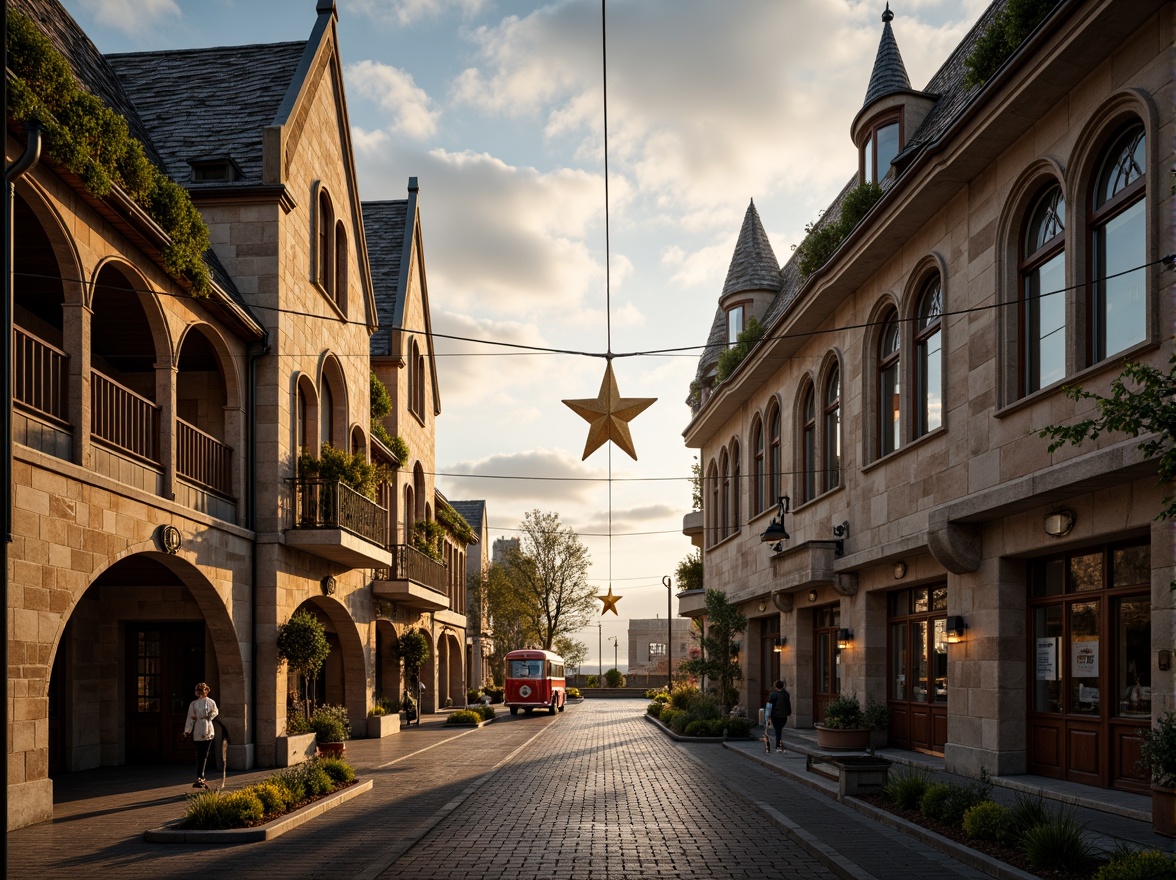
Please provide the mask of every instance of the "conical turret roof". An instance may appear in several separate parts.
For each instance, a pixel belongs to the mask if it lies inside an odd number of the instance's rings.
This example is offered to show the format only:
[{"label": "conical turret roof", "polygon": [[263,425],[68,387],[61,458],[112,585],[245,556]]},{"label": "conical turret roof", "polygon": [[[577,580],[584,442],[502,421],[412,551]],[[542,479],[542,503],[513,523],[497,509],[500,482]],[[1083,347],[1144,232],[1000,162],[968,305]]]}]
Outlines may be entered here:
[{"label": "conical turret roof", "polygon": [[722,295],[751,290],[777,290],[780,284],[779,265],[752,200],[749,204],[726,277]]},{"label": "conical turret roof", "polygon": [[910,82],[890,24],[894,17],[887,2],[882,18],[884,26],[871,77],[863,105],[863,109],[880,98],[896,92],[911,90]]}]

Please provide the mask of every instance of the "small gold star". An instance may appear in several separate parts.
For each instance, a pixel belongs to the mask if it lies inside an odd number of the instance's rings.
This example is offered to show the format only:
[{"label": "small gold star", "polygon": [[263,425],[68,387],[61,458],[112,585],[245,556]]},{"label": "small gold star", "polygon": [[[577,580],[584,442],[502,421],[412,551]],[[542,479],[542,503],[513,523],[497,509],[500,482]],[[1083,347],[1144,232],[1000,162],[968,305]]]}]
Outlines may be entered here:
[{"label": "small gold star", "polygon": [[616,608],[616,604],[623,596],[613,596],[611,585],[610,584],[607,595],[598,595],[597,598],[601,600],[603,604],[602,612],[602,616],[610,610],[619,618],[619,613]]},{"label": "small gold star", "polygon": [[611,441],[637,461],[628,422],[657,400],[656,398],[621,398],[613,372],[610,359],[607,365],[598,396],[594,399],[582,399],[562,400],[574,411],[591,424],[583,456],[583,460],[606,442]]}]

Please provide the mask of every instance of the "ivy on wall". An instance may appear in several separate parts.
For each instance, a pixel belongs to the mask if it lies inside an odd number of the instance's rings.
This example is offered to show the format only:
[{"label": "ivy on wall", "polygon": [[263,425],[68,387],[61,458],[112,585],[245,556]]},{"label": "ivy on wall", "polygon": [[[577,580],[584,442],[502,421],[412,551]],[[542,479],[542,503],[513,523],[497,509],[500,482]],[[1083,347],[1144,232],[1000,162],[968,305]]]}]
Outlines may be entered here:
[{"label": "ivy on wall", "polygon": [[880,198],[883,193],[877,183],[864,183],[850,191],[842,202],[840,216],[818,228],[816,222],[806,225],[807,236],[797,248],[796,257],[799,271],[806,278],[826,263],[853,229]]},{"label": "ivy on wall", "polygon": [[1017,49],[1025,39],[1041,22],[1057,3],[1057,0],[1008,0],[1007,4],[994,18],[989,26],[976,42],[964,62],[967,70],[965,82],[969,88],[985,83]]},{"label": "ivy on wall", "polygon": [[185,189],[171,180],[148,160],[141,143],[130,135],[126,120],[79,86],[68,63],[26,16],[9,10],[7,22],[8,82],[8,116],[17,123],[39,118],[44,131],[46,156],[52,161],[77,175],[92,194],[103,198],[117,184],[165,231],[170,241],[163,248],[164,267],[172,276],[188,284],[193,295],[207,296],[211,276],[202,256],[209,246],[208,229]]}]

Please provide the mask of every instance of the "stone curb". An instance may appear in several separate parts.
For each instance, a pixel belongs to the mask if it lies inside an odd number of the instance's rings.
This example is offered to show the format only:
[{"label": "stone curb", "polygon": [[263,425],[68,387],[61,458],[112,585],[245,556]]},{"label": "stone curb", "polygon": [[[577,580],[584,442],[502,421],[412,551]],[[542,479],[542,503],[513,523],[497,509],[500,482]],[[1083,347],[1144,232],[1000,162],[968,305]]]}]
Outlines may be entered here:
[{"label": "stone curb", "polygon": [[371,789],[374,783],[371,778],[356,783],[330,796],[323,798],[262,826],[233,829],[207,830],[173,829],[175,822],[143,832],[147,842],[160,843],[239,844],[271,840],[338,806]]},{"label": "stone curb", "polygon": [[[853,797],[838,799],[836,787],[824,785],[809,777],[807,773],[801,774],[762,759],[756,755],[725,745],[731,751],[741,755],[793,781],[820,792],[869,818],[916,839],[998,880],[1035,880],[1035,876],[907,820]],[[824,862],[826,854],[812,850],[808,842],[794,833],[794,838]],[[765,811],[779,824],[776,811],[769,807]],[[858,867],[857,873],[841,876],[854,877],[865,876]],[[839,869],[826,861],[827,866],[841,874]]]}]

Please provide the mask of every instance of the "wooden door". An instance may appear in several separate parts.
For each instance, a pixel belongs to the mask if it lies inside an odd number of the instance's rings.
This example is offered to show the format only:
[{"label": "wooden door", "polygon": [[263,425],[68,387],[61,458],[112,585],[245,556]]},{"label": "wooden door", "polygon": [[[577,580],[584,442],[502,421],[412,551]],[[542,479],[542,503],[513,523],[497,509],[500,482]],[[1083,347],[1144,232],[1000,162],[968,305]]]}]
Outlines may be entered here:
[{"label": "wooden door", "polygon": [[840,608],[834,604],[815,609],[814,614],[813,649],[813,669],[814,721],[818,723],[823,722],[825,715],[825,707],[840,694],[841,675],[840,652],[837,647],[837,637],[840,626]]},{"label": "wooden door", "polygon": [[126,763],[181,763],[193,760],[193,746],[183,735],[188,706],[193,699],[195,683],[205,680],[204,627],[203,623],[130,623],[126,629],[127,661],[127,722]]}]

